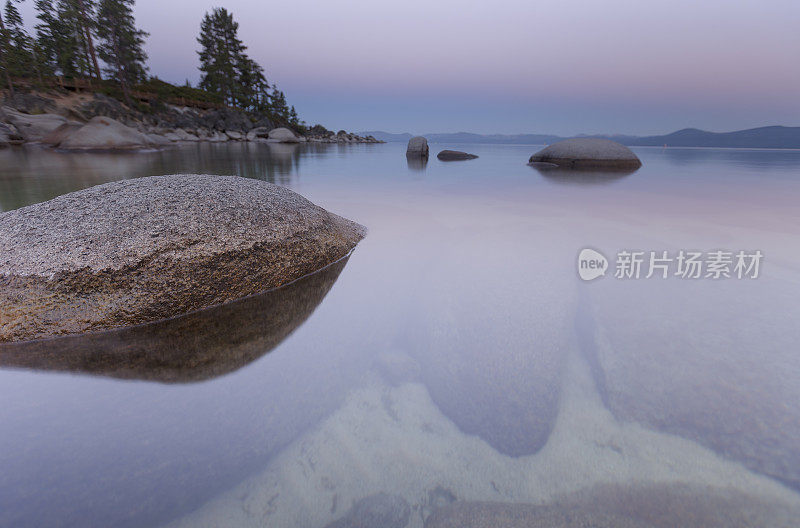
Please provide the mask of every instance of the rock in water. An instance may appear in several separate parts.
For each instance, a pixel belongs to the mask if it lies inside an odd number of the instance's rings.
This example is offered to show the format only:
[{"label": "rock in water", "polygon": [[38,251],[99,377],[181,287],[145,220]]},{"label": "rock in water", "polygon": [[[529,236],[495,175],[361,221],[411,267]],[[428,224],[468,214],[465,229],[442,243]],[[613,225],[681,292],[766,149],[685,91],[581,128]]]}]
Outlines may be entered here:
[{"label": "rock in water", "polygon": [[208,380],[230,373],[266,355],[305,321],[321,302],[335,282],[347,262],[347,256],[319,271],[279,288],[211,308],[156,322],[102,332],[58,338],[0,344],[0,367],[62,372],[167,383],[191,383]]},{"label": "rock in water", "polygon": [[293,281],[345,256],[364,237],[366,228],[322,209],[288,189],[256,180],[229,176],[173,175],[142,178],[100,185],[0,215],[0,341],[14,341],[64,335],[137,324],[167,318],[256,293]]},{"label": "rock in water", "polygon": [[419,157],[428,158],[429,154],[429,149],[428,144],[426,138],[420,136],[416,136],[411,138],[408,143],[407,151],[406,155],[409,157]]},{"label": "rock in water", "polygon": [[470,154],[465,152],[449,150],[442,150],[437,156],[438,159],[442,161],[450,161],[469,160],[478,158],[478,155]]},{"label": "rock in water", "polygon": [[134,149],[152,146],[152,141],[144,134],[108,117],[99,116],[93,118],[84,126],[67,135],[59,144],[59,148],[77,150]]},{"label": "rock in water", "polygon": [[404,528],[408,523],[411,511],[408,501],[399,496],[379,493],[359,500],[341,519],[328,524],[326,528]]},{"label": "rock in water", "polygon": [[564,168],[585,169],[616,169],[623,170],[638,169],[641,165],[641,161],[632,151],[622,144],[610,140],[597,138],[574,138],[555,143],[543,149],[529,158],[529,163],[552,163]]},{"label": "rock in water", "polygon": [[286,128],[278,128],[271,130],[268,134],[268,141],[278,143],[298,143],[302,140],[296,136],[292,131]]}]

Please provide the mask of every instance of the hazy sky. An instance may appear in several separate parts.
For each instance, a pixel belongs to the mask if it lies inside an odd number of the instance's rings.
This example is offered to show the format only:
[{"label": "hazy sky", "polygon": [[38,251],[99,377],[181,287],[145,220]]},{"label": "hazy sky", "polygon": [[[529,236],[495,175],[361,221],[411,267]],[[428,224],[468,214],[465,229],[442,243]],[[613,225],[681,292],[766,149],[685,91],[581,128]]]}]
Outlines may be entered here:
[{"label": "hazy sky", "polygon": [[[429,132],[472,131],[482,133],[662,133],[689,126],[721,131],[773,124],[800,126],[800,0],[408,0],[219,0],[137,0],[136,15],[140,26],[151,33],[147,45],[151,73],[170,81],[199,80],[196,38],[203,13],[217,5],[233,11],[251,56],[265,68],[269,82],[276,82],[304,120],[336,129]],[[33,18],[32,0],[27,1],[23,11],[29,25]]]}]

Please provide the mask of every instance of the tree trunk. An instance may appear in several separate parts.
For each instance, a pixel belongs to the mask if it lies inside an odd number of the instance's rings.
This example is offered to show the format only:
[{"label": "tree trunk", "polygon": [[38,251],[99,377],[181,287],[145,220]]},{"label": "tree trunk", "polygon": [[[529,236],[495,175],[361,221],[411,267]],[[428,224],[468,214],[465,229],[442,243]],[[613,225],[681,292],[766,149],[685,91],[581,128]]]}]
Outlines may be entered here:
[{"label": "tree trunk", "polygon": [[88,49],[94,67],[95,75],[98,80],[102,79],[98,62],[95,49],[91,35],[90,27],[88,23],[88,18],[86,14],[85,4],[83,0],[77,0],[78,6],[80,11]]},{"label": "tree trunk", "polygon": [[[0,65],[2,65],[6,80],[9,88],[10,94],[13,98],[14,94],[14,89],[13,85],[8,69],[8,65],[6,61],[5,48],[5,38],[0,43]],[[5,28],[2,16],[2,13],[0,13],[0,33],[5,34]]]},{"label": "tree trunk", "polygon": [[123,93],[124,99],[127,105],[132,109],[132,103],[129,91],[129,88],[127,80],[127,74],[120,60],[121,52],[119,45],[119,37],[115,32],[112,36],[114,45],[115,59],[117,67],[117,72]]}]

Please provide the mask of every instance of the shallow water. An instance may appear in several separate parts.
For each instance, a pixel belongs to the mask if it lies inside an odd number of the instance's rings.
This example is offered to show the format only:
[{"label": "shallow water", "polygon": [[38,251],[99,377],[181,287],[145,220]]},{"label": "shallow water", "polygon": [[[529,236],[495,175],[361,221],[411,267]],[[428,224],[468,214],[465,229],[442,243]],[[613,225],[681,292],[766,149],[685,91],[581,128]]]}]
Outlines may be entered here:
[{"label": "shallow water", "polygon": [[[348,260],[288,289],[159,325],[37,345],[0,346],[0,526],[322,526],[344,515],[355,501],[379,492],[401,496],[412,508],[408,526],[419,526],[436,508],[455,500],[509,502],[609,510],[658,525],[657,507],[690,489],[699,499],[663,521],[682,526],[736,525],[736,509],[766,526],[791,526],[791,512],[800,509],[800,326],[800,151],[638,148],[644,166],[632,175],[541,173],[524,164],[537,147],[505,145],[431,145],[474,152],[478,160],[410,165],[400,144],[295,146],[239,144],[186,146],[168,151],[131,154],[68,154],[35,149],[0,151],[0,210],[9,210],[85,187],[122,178],[175,173],[239,174],[289,186],[323,207],[368,226],[369,234]],[[619,250],[763,252],[758,279],[614,279],[614,259]],[[576,272],[579,250],[596,248],[613,262],[605,277],[583,283]],[[637,506],[637,511],[615,511],[623,502]]]}]

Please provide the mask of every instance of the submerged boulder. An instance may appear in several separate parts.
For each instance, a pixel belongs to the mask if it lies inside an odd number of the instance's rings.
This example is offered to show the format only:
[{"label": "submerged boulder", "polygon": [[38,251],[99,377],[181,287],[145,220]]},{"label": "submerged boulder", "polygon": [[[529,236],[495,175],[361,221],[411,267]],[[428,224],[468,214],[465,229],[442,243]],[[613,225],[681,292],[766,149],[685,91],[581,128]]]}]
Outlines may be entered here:
[{"label": "submerged boulder", "polygon": [[292,131],[286,128],[278,128],[271,130],[268,134],[268,141],[278,143],[298,143],[302,141],[302,139],[297,137]]},{"label": "submerged boulder", "polygon": [[408,143],[406,155],[409,157],[419,157],[428,158],[429,154],[429,149],[427,139],[421,136],[417,136],[411,138]]},{"label": "submerged boulder", "polygon": [[603,281],[592,289],[591,305],[595,321],[595,345],[590,363],[604,401],[619,420],[645,424],[655,429],[691,439],[748,467],[800,490],[800,405],[800,361],[796,351],[800,336],[797,318],[798,283],[782,277],[761,276],[756,280],[715,281],[711,279],[681,282],[677,286],[670,280]]},{"label": "submerged boulder", "polygon": [[293,281],[347,255],[366,233],[364,227],[328,212],[288,189],[260,181],[233,176],[172,175],[150,177],[104,184],[0,215],[0,341],[15,341],[86,332],[153,321],[197,310],[263,291]]},{"label": "submerged boulder", "polygon": [[384,493],[378,493],[359,500],[342,518],[327,525],[326,528],[406,528],[411,514],[411,508],[407,501],[401,496]]},{"label": "submerged boulder", "polygon": [[58,148],[75,150],[114,149],[128,149],[143,148],[152,145],[152,141],[144,134],[108,117],[99,116],[93,118],[85,125],[69,134],[58,144]]},{"label": "submerged boulder", "polygon": [[676,484],[641,484],[628,486],[612,485],[596,485],[574,494],[566,495],[547,505],[496,502],[458,501],[435,510],[424,522],[425,528],[692,528],[754,528],[758,527],[787,528],[795,525],[800,509],[789,502],[747,495],[727,489]]},{"label": "submerged boulder", "polygon": [[447,150],[442,150],[437,156],[438,159],[442,161],[450,161],[469,160],[478,158],[478,156],[473,154],[468,153],[459,151]]},{"label": "submerged boulder", "polygon": [[641,161],[630,149],[619,143],[610,140],[597,138],[575,138],[561,141],[546,147],[529,158],[529,163],[551,163],[563,168],[580,169],[635,169],[641,167]]}]

